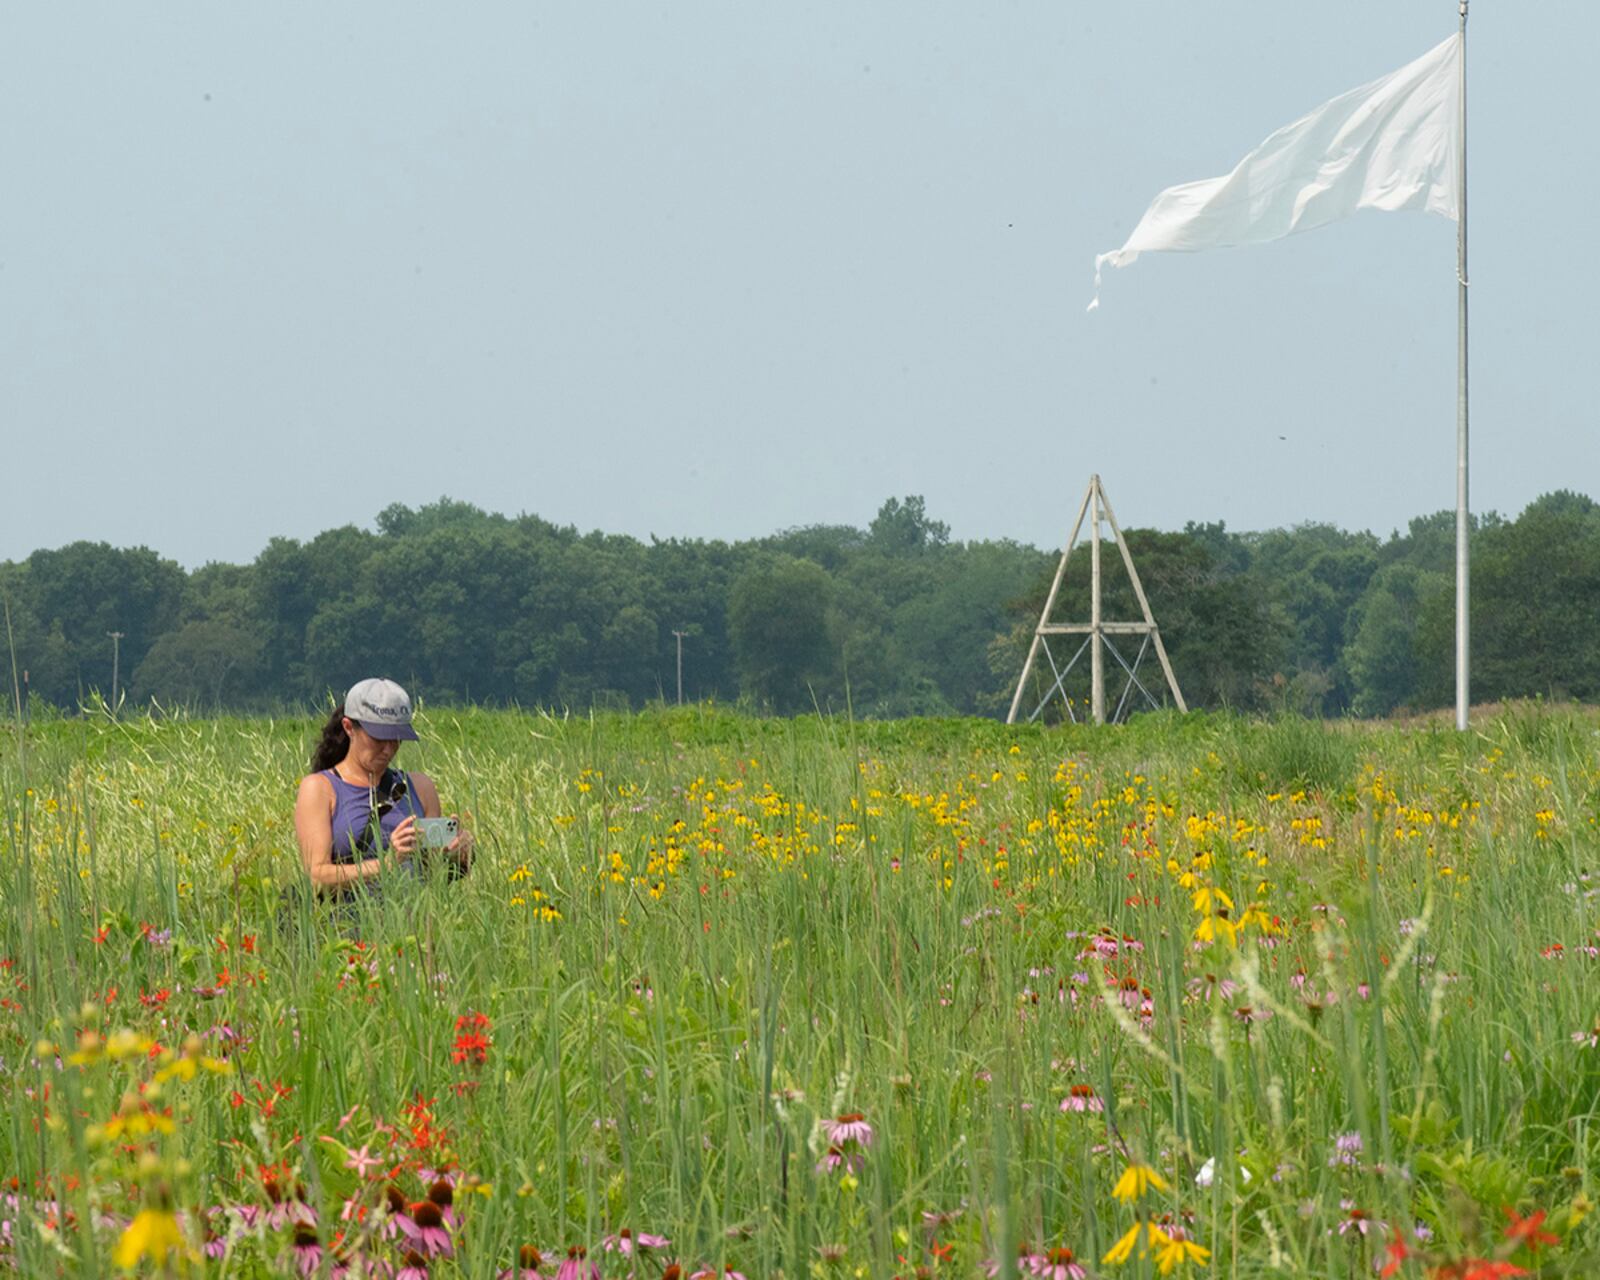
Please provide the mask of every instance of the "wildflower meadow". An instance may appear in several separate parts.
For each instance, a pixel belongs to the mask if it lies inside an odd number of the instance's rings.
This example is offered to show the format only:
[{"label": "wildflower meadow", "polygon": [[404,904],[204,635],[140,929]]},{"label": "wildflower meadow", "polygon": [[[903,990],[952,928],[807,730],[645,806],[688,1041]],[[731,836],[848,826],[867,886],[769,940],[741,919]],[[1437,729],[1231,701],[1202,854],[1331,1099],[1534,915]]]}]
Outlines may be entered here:
[{"label": "wildflower meadow", "polygon": [[7,729],[0,750],[0,1267],[28,1277],[125,1275],[572,1279],[731,1277],[1489,1277],[1600,1275],[1600,1235],[1590,1218],[1600,1154],[1600,719],[1588,711],[1527,705],[1503,708],[1460,735],[1440,722],[1372,725],[1157,713],[1121,727],[1012,728],[981,720],[758,719],[710,707],[577,717],[425,708],[398,766],[426,770],[478,837],[470,876],[386,874],[380,894],[337,912],[305,893],[290,820],[315,721],[78,716]]}]

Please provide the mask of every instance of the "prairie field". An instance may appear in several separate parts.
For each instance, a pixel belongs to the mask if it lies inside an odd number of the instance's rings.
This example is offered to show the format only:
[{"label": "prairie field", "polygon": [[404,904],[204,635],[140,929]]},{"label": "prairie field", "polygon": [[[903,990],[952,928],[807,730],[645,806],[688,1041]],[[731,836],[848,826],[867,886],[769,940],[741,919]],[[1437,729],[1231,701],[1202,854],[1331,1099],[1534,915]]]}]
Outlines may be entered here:
[{"label": "prairie field", "polygon": [[1248,1276],[1591,1276],[1600,1273],[1600,1228],[1589,1219],[1600,1171],[1600,718],[1585,710],[1513,704],[1458,734],[1441,724],[1375,725],[1156,713],[1119,728],[1022,728],[975,720],[759,719],[708,706],[589,717],[425,708],[398,766],[428,771],[479,840],[471,875],[386,875],[382,893],[339,913],[303,892],[291,812],[316,725],[305,719],[61,719],[7,731],[0,749],[0,1267],[26,1275],[577,1277]]}]

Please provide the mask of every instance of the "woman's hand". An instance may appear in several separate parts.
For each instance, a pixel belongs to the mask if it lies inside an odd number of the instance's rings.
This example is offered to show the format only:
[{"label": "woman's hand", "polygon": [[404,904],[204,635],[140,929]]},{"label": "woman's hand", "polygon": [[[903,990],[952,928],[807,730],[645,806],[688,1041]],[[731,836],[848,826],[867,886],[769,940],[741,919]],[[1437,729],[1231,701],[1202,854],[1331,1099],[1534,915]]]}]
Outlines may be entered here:
[{"label": "woman's hand", "polygon": [[407,817],[393,829],[389,841],[391,849],[402,858],[409,858],[418,848],[420,837],[414,815]]},{"label": "woman's hand", "polygon": [[453,855],[463,872],[470,868],[474,843],[472,832],[464,827],[459,827],[459,815],[452,815],[458,821],[458,834],[446,847],[445,852]]}]

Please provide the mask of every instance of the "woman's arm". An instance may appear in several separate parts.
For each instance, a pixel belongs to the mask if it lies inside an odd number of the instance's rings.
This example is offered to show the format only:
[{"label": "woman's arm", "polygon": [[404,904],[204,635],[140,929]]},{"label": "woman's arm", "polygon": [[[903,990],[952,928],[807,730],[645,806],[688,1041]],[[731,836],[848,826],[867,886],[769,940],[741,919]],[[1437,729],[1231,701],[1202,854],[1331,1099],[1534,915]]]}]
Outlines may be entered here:
[{"label": "woman's arm", "polygon": [[322,776],[315,774],[302,778],[295,806],[295,830],[303,865],[312,883],[323,889],[373,878],[381,872],[381,861],[376,858],[368,858],[356,864],[334,863],[332,856],[333,839],[331,823],[334,801],[331,784]]}]

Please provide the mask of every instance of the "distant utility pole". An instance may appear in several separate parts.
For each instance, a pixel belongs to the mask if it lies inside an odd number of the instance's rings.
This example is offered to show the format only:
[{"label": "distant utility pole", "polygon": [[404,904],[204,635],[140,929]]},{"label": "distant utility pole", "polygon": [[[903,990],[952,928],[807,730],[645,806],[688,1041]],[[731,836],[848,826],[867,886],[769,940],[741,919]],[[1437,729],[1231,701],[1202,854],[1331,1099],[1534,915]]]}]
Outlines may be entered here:
[{"label": "distant utility pole", "polygon": [[683,630],[674,630],[673,633],[677,641],[677,704],[681,706],[683,701],[683,640],[688,633]]},{"label": "distant utility pole", "polygon": [[113,715],[115,715],[118,702],[118,694],[120,670],[120,641],[126,634],[120,631],[108,631],[107,636],[113,640],[113,675],[111,704]]}]

